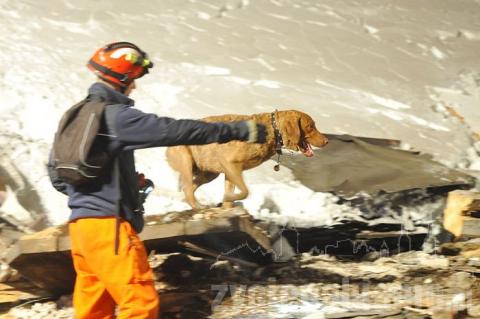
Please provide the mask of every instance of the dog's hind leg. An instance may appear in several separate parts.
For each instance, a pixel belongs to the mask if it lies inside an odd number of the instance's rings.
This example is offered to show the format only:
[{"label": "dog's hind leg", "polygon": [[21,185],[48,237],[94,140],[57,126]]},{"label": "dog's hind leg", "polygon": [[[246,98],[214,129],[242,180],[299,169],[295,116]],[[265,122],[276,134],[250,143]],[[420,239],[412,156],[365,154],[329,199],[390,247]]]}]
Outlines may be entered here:
[{"label": "dog's hind leg", "polygon": [[[216,178],[220,174],[216,173],[215,173],[200,171],[198,169],[194,169],[193,174],[193,183],[192,196],[194,196],[195,191],[202,185],[208,183]],[[197,209],[206,208],[207,206],[199,204],[200,203],[196,202],[196,207]]]},{"label": "dog's hind leg", "polygon": [[229,202],[233,202],[233,201],[245,199],[248,195],[248,189],[244,181],[242,174],[243,170],[241,164],[233,164],[229,163],[226,165],[222,165],[224,170],[226,180],[227,180],[235,186],[239,188],[240,192],[237,194],[233,192],[234,188],[229,192],[225,193],[223,202],[227,206],[232,204],[226,204]]},{"label": "dog's hind leg", "polygon": [[193,182],[193,192],[194,192],[202,185],[208,183],[212,181],[216,178],[218,177],[219,173],[215,173],[202,171],[197,171],[194,173]]},{"label": "dog's hind leg", "polygon": [[193,159],[191,154],[189,150],[186,146],[175,146],[167,149],[167,159],[169,163],[172,168],[179,172],[180,176],[180,183],[184,193],[186,202],[194,209],[198,209],[202,207],[194,197],[193,172]]}]

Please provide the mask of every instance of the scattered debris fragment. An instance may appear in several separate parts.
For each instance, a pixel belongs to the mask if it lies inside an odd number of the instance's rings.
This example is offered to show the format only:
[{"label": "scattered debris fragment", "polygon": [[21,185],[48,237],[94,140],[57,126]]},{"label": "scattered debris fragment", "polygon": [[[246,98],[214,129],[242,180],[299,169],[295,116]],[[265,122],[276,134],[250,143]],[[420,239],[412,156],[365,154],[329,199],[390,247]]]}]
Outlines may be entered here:
[{"label": "scattered debris fragment", "polygon": [[449,193],[448,196],[443,219],[443,225],[445,229],[453,234],[457,238],[461,236],[468,237],[480,237],[480,192],[457,190]]},{"label": "scattered debris fragment", "polygon": [[[160,216],[151,216],[146,219],[146,225],[140,236],[146,246],[147,250],[166,253],[172,252],[193,251],[202,255],[217,256],[217,260],[226,259],[245,264],[257,265],[248,260],[253,259],[259,263],[264,263],[271,260],[271,248],[270,241],[266,233],[254,224],[251,216],[242,207],[227,210],[219,208],[214,208],[197,211],[175,212]],[[9,251],[6,258],[10,265],[17,270],[24,276],[39,286],[57,295],[72,292],[75,275],[70,254],[70,245],[67,226],[50,227],[40,232],[23,236]]]},{"label": "scattered debris fragment", "polygon": [[[235,318],[239,319],[254,318],[372,318],[454,318],[458,313],[467,318],[477,316],[480,299],[480,256],[474,254],[480,247],[480,241],[474,239],[464,242],[446,243],[439,248],[440,254],[429,254],[425,252],[412,250],[404,252],[397,250],[373,257],[365,253],[361,259],[354,255],[319,253],[315,251],[305,252],[281,263],[255,263],[244,254],[239,254],[234,257],[215,255],[220,249],[207,240],[198,240],[207,234],[216,231],[226,238],[233,235],[235,229],[240,229],[258,239],[257,246],[265,248],[259,242],[269,239],[261,229],[249,230],[252,220],[245,218],[243,209],[237,208],[232,213],[221,209],[207,210],[197,213],[174,214],[150,219],[147,224],[151,231],[146,232],[146,244],[151,247],[155,246],[158,250],[151,250],[149,260],[155,276],[157,289],[161,296],[162,318],[209,318],[218,319]],[[15,285],[9,284],[0,287],[1,311],[8,311],[2,318],[72,318],[71,297],[67,295],[60,296],[36,287],[23,279]],[[43,248],[64,247],[61,239],[65,234],[61,227],[27,236],[19,242],[56,236],[57,240],[46,240]],[[166,236],[183,232],[175,241],[165,242],[166,237],[156,243],[152,235],[159,219],[165,220],[166,230],[171,230]],[[356,233],[358,238],[381,238],[381,232],[364,231]],[[171,245],[180,247],[181,251],[166,252]],[[229,227],[233,232],[224,232],[223,227]],[[31,285],[21,287],[20,282]],[[203,218],[193,218],[200,213]]]}]

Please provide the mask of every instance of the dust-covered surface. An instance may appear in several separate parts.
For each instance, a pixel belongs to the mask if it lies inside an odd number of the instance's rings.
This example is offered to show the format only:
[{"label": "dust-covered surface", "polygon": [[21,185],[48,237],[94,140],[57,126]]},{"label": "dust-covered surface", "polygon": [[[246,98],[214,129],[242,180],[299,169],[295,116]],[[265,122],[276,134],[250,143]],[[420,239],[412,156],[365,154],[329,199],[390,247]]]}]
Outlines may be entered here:
[{"label": "dust-covered surface", "polygon": [[[321,132],[402,140],[401,149],[418,151],[432,155],[435,160],[449,167],[463,169],[480,178],[479,106],[480,102],[480,20],[480,0],[405,1],[225,0],[112,1],[32,0],[0,0],[0,47],[4,53],[0,63],[0,144],[0,191],[5,189],[7,196],[0,210],[0,229],[7,240],[2,249],[21,234],[66,221],[69,213],[65,197],[50,186],[45,167],[58,120],[65,110],[83,97],[94,77],[85,67],[88,58],[98,47],[113,41],[132,41],[149,53],[156,67],[137,83],[138,88],[133,94],[137,107],[145,111],[178,118],[195,118],[228,113],[250,114],[285,109],[298,109],[311,115]],[[426,229],[430,232],[439,233],[432,224],[441,211],[445,196],[420,190],[413,193],[363,199],[353,205],[330,193],[315,192],[299,182],[287,167],[273,172],[274,161],[270,161],[244,174],[251,194],[242,204],[255,218],[289,227],[336,225],[343,220],[365,220],[379,224],[386,218],[388,222],[400,222],[404,230]],[[167,165],[162,148],[137,151],[138,170],[143,172],[158,185],[145,206],[149,215],[189,209],[178,189],[178,177]],[[61,314],[54,309],[69,303],[68,299],[61,302],[40,304],[33,309],[15,308],[18,318],[71,317],[71,307]],[[222,201],[224,183],[219,179],[200,188],[197,194],[201,203],[213,206]],[[399,317],[428,316],[432,310],[426,306],[412,304],[413,310],[403,309]],[[235,318],[260,317],[259,313],[249,313],[253,306],[222,314]],[[325,303],[319,297],[315,303],[294,297],[303,310],[312,312]],[[299,307],[273,307],[275,314],[300,313]],[[390,290],[397,294],[399,288],[379,285],[374,289],[387,298]],[[14,280],[16,273],[1,263],[0,276]],[[420,277],[427,286],[441,276],[431,277]],[[469,297],[458,295],[447,295],[461,302]],[[337,292],[340,286],[336,282],[330,289]]]},{"label": "dust-covered surface", "polygon": [[[288,233],[281,234],[286,240],[279,246],[274,247],[280,255],[288,247],[288,241],[296,256],[284,262],[257,263],[258,258],[247,262],[245,253],[233,254],[233,250],[222,252],[211,250],[212,246],[186,245],[182,253],[159,254],[152,251],[149,256],[150,265],[154,271],[156,288],[161,298],[162,318],[282,318],[286,319],[339,318],[445,318],[478,318],[480,299],[480,238],[443,244],[432,254],[416,250],[421,246],[425,234],[414,234],[403,230],[398,234],[384,230],[395,228],[384,217],[381,224],[371,225],[365,230],[355,235],[361,227],[359,222],[342,225],[309,233],[307,229],[296,229],[297,237],[292,240]],[[73,313],[70,295],[59,296],[39,289],[13,271],[2,267],[0,289],[0,319],[32,318],[73,318]],[[320,249],[321,235],[333,242]],[[316,246],[306,247],[313,235]],[[185,220],[173,213],[173,222]],[[53,232],[47,230],[39,233],[44,237]],[[44,266],[49,268],[48,261],[44,257]],[[57,269],[59,273],[63,272],[66,280],[66,270]],[[153,223],[159,222],[157,218],[152,218]],[[191,214],[190,219],[194,219],[197,214]],[[250,257],[256,253],[251,250]]]},{"label": "dust-covered surface", "polygon": [[[11,57],[0,60],[0,86],[2,162],[11,160],[26,177],[52,223],[61,223],[68,217],[66,198],[51,188],[44,168],[55,129],[62,112],[85,95],[87,88],[94,78],[85,67],[85,63],[96,48],[111,41],[128,40],[138,44],[149,53],[156,66],[149,75],[138,82],[138,89],[133,95],[140,109],[177,118],[197,118],[215,114],[269,112],[275,109],[295,108],[311,114],[321,132],[400,139],[405,147],[432,154],[437,160],[452,166],[478,169],[478,148],[472,148],[472,133],[478,132],[479,74],[480,25],[477,15],[480,3],[473,0],[447,0],[439,2],[353,1],[260,1],[238,0],[184,1],[119,1],[113,2],[54,0],[46,2],[2,0],[0,4],[0,24],[3,30],[0,46]],[[271,162],[246,173],[252,196],[243,203],[254,215],[265,201],[274,200],[282,215],[292,208],[274,195],[288,193],[297,202],[316,202],[320,196],[294,184],[289,171],[274,175]],[[156,195],[149,200],[147,210],[152,213],[187,209],[177,188],[177,176],[167,167],[162,149],[137,152],[139,168],[157,183]],[[215,204],[221,201],[223,186],[220,180],[198,190],[202,203]],[[464,120],[452,115],[449,109],[458,112]]]},{"label": "dust-covered surface", "polygon": [[[332,318],[452,318],[457,315],[466,318],[475,318],[479,316],[480,292],[480,282],[478,278],[480,263],[479,258],[467,253],[480,248],[478,241],[459,248],[456,256],[432,255],[421,252],[408,252],[390,256],[366,257],[362,262],[324,255],[303,254],[289,263],[275,264],[257,268],[241,267],[229,261],[218,261],[181,254],[153,255],[149,258],[156,277],[156,287],[159,292],[162,305],[162,318],[214,318],[218,319],[275,318],[293,319]],[[72,318],[71,295],[63,298],[17,306],[0,318]]]},{"label": "dust-covered surface", "polygon": [[189,210],[178,212],[169,212],[168,214],[151,216],[147,216],[145,222],[146,226],[159,224],[160,225],[165,224],[186,222],[189,221],[202,220],[206,221],[210,220],[219,219],[240,218],[241,217],[250,218],[247,212],[243,209],[239,207],[236,207],[232,209],[225,209],[220,207],[218,208],[208,208],[196,210]]},{"label": "dust-covered surface", "polygon": [[[306,186],[317,192],[332,192],[346,198],[362,193],[374,196],[383,193],[392,193],[415,189],[429,189],[446,187],[455,188],[463,187],[470,188],[475,185],[475,178],[456,170],[451,169],[431,160],[429,156],[421,155],[416,153],[374,145],[356,138],[347,136],[336,138],[331,138],[324,150],[316,152],[316,156],[310,158],[300,155],[291,156],[281,163],[291,169],[296,178]],[[313,170],[317,174],[311,174]]]}]

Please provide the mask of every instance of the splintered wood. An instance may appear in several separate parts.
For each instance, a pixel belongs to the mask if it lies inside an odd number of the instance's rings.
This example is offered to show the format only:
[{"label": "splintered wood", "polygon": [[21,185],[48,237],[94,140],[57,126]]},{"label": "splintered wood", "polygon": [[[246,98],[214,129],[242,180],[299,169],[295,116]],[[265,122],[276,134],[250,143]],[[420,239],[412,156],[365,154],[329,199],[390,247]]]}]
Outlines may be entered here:
[{"label": "splintered wood", "polygon": [[[260,254],[272,249],[270,240],[265,231],[255,225],[252,217],[244,209],[237,207],[232,209],[212,208],[196,211],[174,212],[158,216],[147,216],[144,231],[140,235],[148,251],[154,251],[158,253],[169,253],[183,251],[191,251],[214,258],[228,260],[244,265],[256,265],[256,261],[263,262],[269,255]],[[17,269],[20,274],[37,285],[46,289],[53,293],[67,293],[71,291],[74,283],[75,275],[70,254],[70,241],[68,235],[68,227],[62,225],[24,236],[12,247],[7,255],[7,260],[11,267]]]},{"label": "splintered wood", "polygon": [[480,211],[480,192],[457,190],[449,193],[444,214],[443,224],[445,229],[451,233],[457,238],[462,236],[469,237],[480,237],[480,218],[473,217]]}]

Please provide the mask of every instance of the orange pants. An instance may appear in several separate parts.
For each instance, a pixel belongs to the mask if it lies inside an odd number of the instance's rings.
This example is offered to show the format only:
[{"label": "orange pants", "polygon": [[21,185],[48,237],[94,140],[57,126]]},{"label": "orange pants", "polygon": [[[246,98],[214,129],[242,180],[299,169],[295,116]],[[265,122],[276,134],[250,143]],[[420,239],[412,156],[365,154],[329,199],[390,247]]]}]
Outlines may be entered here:
[{"label": "orange pants", "polygon": [[72,246],[72,254],[74,266],[77,274],[73,297],[73,301],[76,319],[106,319],[115,318],[115,306],[118,305],[118,314],[117,319],[157,319],[159,310],[159,298],[154,286],[152,271],[149,266],[145,247],[134,230],[128,222],[122,221],[119,228],[119,245],[118,256],[114,253],[115,239],[115,217],[110,218],[82,218],[69,223],[69,229]]}]

